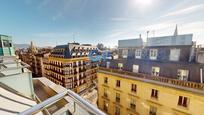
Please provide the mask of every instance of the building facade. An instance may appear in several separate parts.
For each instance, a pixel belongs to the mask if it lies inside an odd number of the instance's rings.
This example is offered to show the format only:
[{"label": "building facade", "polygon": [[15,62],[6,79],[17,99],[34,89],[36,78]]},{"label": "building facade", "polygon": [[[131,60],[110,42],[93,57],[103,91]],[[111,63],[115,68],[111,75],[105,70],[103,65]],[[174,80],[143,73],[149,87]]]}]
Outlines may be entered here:
[{"label": "building facade", "polygon": [[9,50],[5,50],[3,54],[0,54],[0,103],[1,101],[0,108],[0,114],[3,115],[40,115],[82,115],[80,114],[87,115],[105,115],[104,113],[74,92],[54,83],[44,77],[36,78],[32,78],[32,72],[26,68],[30,66],[17,58],[17,56],[7,56],[11,54]]},{"label": "building facade", "polygon": [[9,56],[14,56],[15,55],[12,41],[12,37],[10,36],[4,35],[0,35],[0,55]]},{"label": "building facade", "polygon": [[96,81],[97,75],[96,77],[97,62],[93,62],[89,60],[88,55],[91,50],[96,50],[97,48],[88,44],[83,44],[81,45],[77,43],[69,43],[66,45],[60,45],[55,47],[48,58],[44,59],[45,63],[44,61],[45,76],[52,81],[57,84],[59,84],[63,86],[68,89],[71,89],[76,92],[79,93],[92,86]]},{"label": "building facade", "polygon": [[45,48],[37,49],[34,45],[32,41],[31,42],[30,47],[27,49],[20,49],[17,51],[16,52],[16,53],[22,61],[28,64],[29,66],[30,64],[29,70],[31,70],[34,77],[42,77],[44,74],[43,59],[49,56],[51,51],[51,49],[49,48]]},{"label": "building facade", "polygon": [[34,76],[40,77],[44,76],[43,72],[44,74],[44,68],[43,59],[49,57],[50,53],[44,52],[45,53],[41,52],[43,53],[38,53],[33,56],[32,61],[33,62],[32,67],[33,72]]},{"label": "building facade", "polygon": [[117,69],[106,68],[100,67],[98,73],[98,104],[99,108],[108,114],[113,115],[199,115],[204,113],[204,108],[203,110],[204,102],[204,84],[167,78],[161,77],[151,77],[150,75],[139,73],[130,72],[124,71]]},{"label": "building facade", "polygon": [[196,62],[200,63],[204,63],[204,45],[199,45],[197,49],[196,56]]},{"label": "building facade", "polygon": [[143,42],[141,38],[137,39],[123,40],[119,40],[119,59],[115,60],[108,60],[101,65],[106,66],[120,68],[124,70],[129,71],[148,74],[154,76],[161,76],[169,78],[178,79],[188,81],[198,82],[203,83],[203,79],[204,65],[202,59],[204,59],[203,52],[203,48],[197,47],[195,43],[192,40],[192,34],[187,34],[183,35],[177,35],[160,37],[156,37],[148,38],[146,43]]}]

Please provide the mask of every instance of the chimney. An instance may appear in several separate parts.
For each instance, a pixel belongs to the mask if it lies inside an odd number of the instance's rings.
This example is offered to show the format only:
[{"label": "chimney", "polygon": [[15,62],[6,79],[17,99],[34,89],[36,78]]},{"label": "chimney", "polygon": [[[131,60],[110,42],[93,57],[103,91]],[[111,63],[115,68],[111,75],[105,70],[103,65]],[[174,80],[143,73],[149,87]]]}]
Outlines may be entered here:
[{"label": "chimney", "polygon": [[174,36],[177,36],[178,34],[177,24],[176,23],[175,33],[174,31]]}]

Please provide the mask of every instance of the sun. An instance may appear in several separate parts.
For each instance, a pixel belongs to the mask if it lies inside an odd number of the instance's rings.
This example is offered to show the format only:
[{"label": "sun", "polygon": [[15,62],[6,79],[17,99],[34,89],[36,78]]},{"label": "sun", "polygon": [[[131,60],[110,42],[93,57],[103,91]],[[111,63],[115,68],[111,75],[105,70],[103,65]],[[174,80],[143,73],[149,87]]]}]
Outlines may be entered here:
[{"label": "sun", "polygon": [[135,0],[135,1],[137,5],[148,6],[152,4],[152,0]]}]

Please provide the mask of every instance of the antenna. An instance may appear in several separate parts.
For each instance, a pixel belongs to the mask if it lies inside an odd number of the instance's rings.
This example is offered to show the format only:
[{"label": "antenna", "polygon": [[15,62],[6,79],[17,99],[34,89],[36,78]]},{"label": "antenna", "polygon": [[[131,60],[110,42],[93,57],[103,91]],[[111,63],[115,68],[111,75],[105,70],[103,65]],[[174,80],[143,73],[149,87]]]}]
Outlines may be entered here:
[{"label": "antenna", "polygon": [[139,34],[139,38],[142,39],[141,34]]},{"label": "antenna", "polygon": [[178,34],[177,24],[176,23],[175,33],[174,31],[174,36],[177,36]]},{"label": "antenna", "polygon": [[148,32],[147,30],[147,40],[148,38],[149,30]]},{"label": "antenna", "polygon": [[75,44],[75,33],[73,33],[73,41]]},{"label": "antenna", "polygon": [[75,44],[75,39],[77,34],[80,34],[78,32],[74,32],[73,35],[73,41]]}]

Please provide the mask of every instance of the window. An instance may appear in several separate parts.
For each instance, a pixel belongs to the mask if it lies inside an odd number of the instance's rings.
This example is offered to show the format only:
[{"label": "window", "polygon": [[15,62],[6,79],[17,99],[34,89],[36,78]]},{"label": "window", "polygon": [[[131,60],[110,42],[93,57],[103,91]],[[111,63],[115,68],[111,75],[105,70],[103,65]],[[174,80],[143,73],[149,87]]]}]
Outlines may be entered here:
[{"label": "window", "polygon": [[0,48],[2,48],[2,41],[0,39]]},{"label": "window", "polygon": [[116,93],[116,102],[120,103],[120,94],[118,93]]},{"label": "window", "polygon": [[140,59],[141,57],[142,50],[140,49],[136,49],[135,54],[135,58]]},{"label": "window", "polygon": [[136,102],[134,98],[131,98],[130,101],[130,109],[131,109],[135,110],[136,108]]},{"label": "window", "polygon": [[107,84],[108,84],[108,78],[106,77],[104,77],[104,83]]},{"label": "window", "polygon": [[132,84],[131,92],[132,90],[132,92],[136,92],[137,90],[137,85],[136,84]]},{"label": "window", "polygon": [[104,97],[108,97],[107,91],[108,90],[104,88]]},{"label": "window", "polygon": [[156,98],[157,100],[158,96],[158,90],[154,89],[152,89],[151,96],[152,98]]},{"label": "window", "polygon": [[186,70],[179,69],[177,73],[178,79],[181,80],[187,81],[188,79],[189,72],[190,71]]},{"label": "window", "polygon": [[118,63],[118,68],[121,69],[123,68],[123,63]]},{"label": "window", "polygon": [[157,49],[150,49],[150,59],[152,60],[156,60],[157,58]]},{"label": "window", "polygon": [[120,87],[120,80],[116,80],[116,87]]},{"label": "window", "polygon": [[134,73],[138,73],[139,69],[139,65],[133,65],[133,71]]},{"label": "window", "polygon": [[108,106],[109,106],[107,102],[104,101],[104,108],[103,108],[105,112],[108,112]]},{"label": "window", "polygon": [[187,97],[179,96],[178,103],[179,106],[188,107],[188,101],[189,101]]},{"label": "window", "polygon": [[11,47],[11,45],[8,40],[3,40],[3,46],[6,47]]},{"label": "window", "polygon": [[158,67],[152,67],[152,71],[151,75],[155,76],[159,76],[160,68]]},{"label": "window", "polygon": [[116,106],[115,109],[115,115],[120,115],[120,108]]},{"label": "window", "polygon": [[109,68],[110,66],[110,62],[106,62],[106,68]]},{"label": "window", "polygon": [[12,47],[12,43],[9,43],[9,46]]},{"label": "window", "polygon": [[180,49],[171,49],[170,52],[170,61],[179,61],[180,53]]},{"label": "window", "polygon": [[157,112],[157,108],[152,106],[150,106],[150,108],[149,115],[158,115],[156,114]]},{"label": "window", "polygon": [[127,58],[128,54],[128,50],[127,49],[123,49],[125,50],[122,50],[122,56],[123,58]]}]

